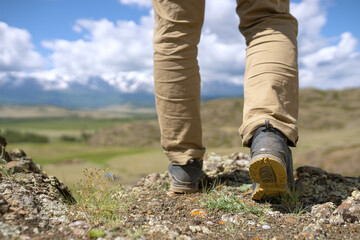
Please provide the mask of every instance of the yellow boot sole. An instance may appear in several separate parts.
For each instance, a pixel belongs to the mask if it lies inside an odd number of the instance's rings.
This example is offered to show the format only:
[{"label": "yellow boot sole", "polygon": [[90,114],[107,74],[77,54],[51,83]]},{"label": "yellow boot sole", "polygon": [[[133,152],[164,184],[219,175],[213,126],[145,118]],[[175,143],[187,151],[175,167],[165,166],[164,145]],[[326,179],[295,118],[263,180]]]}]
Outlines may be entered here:
[{"label": "yellow boot sole", "polygon": [[290,192],[287,185],[287,178],[286,167],[278,160],[274,158],[268,156],[257,155],[255,160],[250,164],[249,171],[250,176],[252,181],[256,183],[256,187],[252,194],[252,199],[255,200],[262,200],[262,199],[274,196],[279,196],[285,194],[289,194]]}]

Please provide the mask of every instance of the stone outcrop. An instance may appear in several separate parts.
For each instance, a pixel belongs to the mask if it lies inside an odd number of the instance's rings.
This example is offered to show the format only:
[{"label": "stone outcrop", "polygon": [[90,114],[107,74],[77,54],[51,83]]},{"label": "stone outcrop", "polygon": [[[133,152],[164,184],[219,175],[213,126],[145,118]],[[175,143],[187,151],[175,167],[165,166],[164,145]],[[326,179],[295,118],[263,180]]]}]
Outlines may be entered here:
[{"label": "stone outcrop", "polygon": [[31,158],[27,156],[23,150],[19,149],[14,149],[9,152],[5,152],[6,143],[5,139],[0,138],[0,150],[1,154],[0,163],[0,238],[12,238],[20,236],[36,235],[42,232],[53,228],[56,226],[69,223],[68,214],[69,204],[75,203],[75,200],[66,186],[55,177],[49,176],[41,170],[40,165],[34,163]]}]

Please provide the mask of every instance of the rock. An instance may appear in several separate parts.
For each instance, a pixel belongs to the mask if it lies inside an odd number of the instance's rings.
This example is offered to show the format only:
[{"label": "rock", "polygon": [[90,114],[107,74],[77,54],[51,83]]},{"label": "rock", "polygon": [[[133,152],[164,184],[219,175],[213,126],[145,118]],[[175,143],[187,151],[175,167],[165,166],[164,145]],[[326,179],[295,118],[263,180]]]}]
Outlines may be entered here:
[{"label": "rock", "polygon": [[22,233],[19,237],[20,240],[29,240],[32,238],[30,236],[23,234]]},{"label": "rock", "polygon": [[10,206],[9,205],[7,202],[0,193],[0,214],[6,214],[4,213],[8,212]]},{"label": "rock", "polygon": [[354,190],[356,191],[353,191],[351,196],[344,200],[336,209],[332,214],[330,218],[330,222],[336,225],[337,224],[341,224],[345,222],[355,223],[360,221],[360,201],[359,197],[360,195],[360,191],[358,190]]},{"label": "rock", "polygon": [[0,146],[6,147],[7,146],[7,142],[6,139],[0,136]]},{"label": "rock", "polygon": [[194,233],[199,233],[197,232],[201,233],[201,232],[205,234],[210,234],[212,233],[208,228],[204,226],[200,226],[196,225],[197,226],[190,225],[192,226],[189,226],[190,231]]},{"label": "rock", "polygon": [[135,185],[138,187],[143,187],[150,188],[154,187],[156,188],[163,185],[167,183],[169,177],[167,173],[163,174],[155,173],[151,173],[153,174],[150,174],[144,178],[143,178]]},{"label": "rock", "polygon": [[70,203],[75,203],[75,200],[66,186],[55,177],[49,176],[42,172],[40,168],[34,163],[30,157],[27,157],[24,151],[20,149],[14,149],[8,154],[5,152],[9,157],[9,162],[3,163],[0,167],[6,170],[6,172],[0,171],[1,180],[0,183],[0,238],[14,238],[27,239],[27,234],[34,235],[41,235],[44,230],[53,228],[54,226],[69,223],[68,214]]},{"label": "rock", "polygon": [[292,217],[289,217],[285,218],[285,221],[289,223],[293,223],[293,224],[297,222],[298,221],[294,218]]},{"label": "rock", "polygon": [[234,153],[229,155],[223,156],[218,155],[214,153],[209,153],[211,154],[208,154],[204,161],[203,168],[204,172],[209,176],[214,175],[218,173],[230,173],[236,170],[244,169],[249,167],[249,163],[248,156],[242,153]]},{"label": "rock", "polygon": [[189,226],[190,231],[194,232],[192,233],[201,232],[201,227],[199,226]]},{"label": "rock", "polygon": [[227,185],[234,186],[240,186],[244,184],[248,184],[252,182],[249,175],[248,170],[249,164],[250,162],[245,159],[249,158],[246,154],[241,155],[243,159],[237,160],[240,153],[234,153],[229,155],[221,156],[214,153],[208,154],[203,163],[203,170],[205,174],[203,181],[209,183],[210,185],[218,183],[223,183]]},{"label": "rock", "polygon": [[14,225],[8,224],[5,222],[0,221],[0,237],[9,238],[11,237],[14,238],[17,236],[19,236],[21,233],[21,227],[18,225]]},{"label": "rock", "polygon": [[10,161],[15,161],[19,158],[26,157],[26,153],[21,149],[17,148],[12,150],[8,153],[10,159],[12,160]]},{"label": "rock", "polygon": [[323,174],[325,172],[322,169],[314,167],[308,166],[303,166],[296,169],[296,171],[297,175],[299,176],[305,173],[310,175],[313,176],[315,175],[319,176]]},{"label": "rock", "polygon": [[210,234],[213,232],[206,227],[204,226],[201,228],[203,233],[206,234]]},{"label": "rock", "polygon": [[250,161],[248,160],[240,159],[242,160],[238,160],[235,162],[239,167],[243,168],[246,167],[248,168],[250,164]]},{"label": "rock", "polygon": [[325,235],[324,234],[324,229],[320,225],[316,223],[317,224],[310,224],[307,226],[305,226],[302,232],[303,236],[305,236],[311,239],[315,239],[313,238],[320,239],[326,239]]},{"label": "rock", "polygon": [[232,214],[228,213],[230,214],[225,214],[221,216],[221,219],[223,222],[237,224],[235,225],[240,225],[244,223],[244,218],[243,214]]},{"label": "rock", "polygon": [[262,228],[263,229],[267,230],[271,228],[269,225],[263,225]]},{"label": "rock", "polygon": [[20,158],[12,158],[12,160],[8,162],[5,166],[14,173],[27,172],[41,173],[41,169],[35,164],[33,162],[31,158],[24,156]]},{"label": "rock", "polygon": [[22,164],[22,163],[15,161],[11,161],[5,165],[8,169],[13,171],[15,173],[24,172],[27,167]]},{"label": "rock", "polygon": [[311,208],[311,214],[317,218],[328,218],[332,213],[335,209],[336,208],[333,202],[328,202],[327,203],[316,205]]},{"label": "rock", "polygon": [[354,189],[355,188],[360,188],[360,179],[358,178],[344,177],[340,175],[336,174],[328,173],[318,168],[311,167],[307,166],[303,166],[296,169],[296,174],[298,177],[295,184],[296,189],[301,195],[301,200],[306,204],[312,205],[316,204],[320,204],[328,202],[332,202],[335,204],[341,204],[342,200],[349,196]]}]

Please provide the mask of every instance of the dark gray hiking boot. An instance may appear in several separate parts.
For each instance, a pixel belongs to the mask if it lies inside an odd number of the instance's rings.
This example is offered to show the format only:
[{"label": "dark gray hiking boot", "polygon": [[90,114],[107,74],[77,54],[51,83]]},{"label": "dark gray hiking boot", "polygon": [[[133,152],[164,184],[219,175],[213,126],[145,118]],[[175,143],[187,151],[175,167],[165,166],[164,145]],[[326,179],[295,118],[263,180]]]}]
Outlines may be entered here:
[{"label": "dark gray hiking boot", "polygon": [[294,186],[293,168],[292,155],[287,143],[287,139],[281,132],[276,129],[271,127],[268,120],[265,121],[265,126],[258,128],[253,137],[251,145],[251,161],[249,169],[249,173],[252,180],[254,182],[253,187],[252,200],[260,200],[275,196],[286,194],[290,194]]},{"label": "dark gray hiking boot", "polygon": [[168,168],[171,178],[170,190],[174,192],[175,193],[194,193],[199,191],[199,180],[202,173],[202,160],[201,162],[197,160],[193,159],[190,159],[187,164],[188,165],[177,165],[169,164]]}]

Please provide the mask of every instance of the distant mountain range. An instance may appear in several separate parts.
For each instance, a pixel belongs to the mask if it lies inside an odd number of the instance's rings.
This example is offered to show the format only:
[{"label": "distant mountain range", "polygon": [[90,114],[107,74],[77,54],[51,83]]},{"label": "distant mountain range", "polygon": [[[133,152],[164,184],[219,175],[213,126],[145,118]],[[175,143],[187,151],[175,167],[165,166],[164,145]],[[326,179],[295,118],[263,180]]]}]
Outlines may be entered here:
[{"label": "distant mountain range", "polygon": [[[152,107],[155,105],[153,92],[140,91],[131,93],[121,92],[117,89],[101,79],[92,79],[85,84],[73,83],[67,88],[62,90],[46,90],[43,85],[33,78],[28,78],[23,80],[11,79],[5,82],[0,82],[0,105],[50,105],[74,109],[95,108],[104,107],[114,105],[130,104],[141,107]],[[243,95],[243,85],[235,85],[215,83],[207,84],[205,83],[202,90],[202,101],[223,97],[238,97]]]}]

